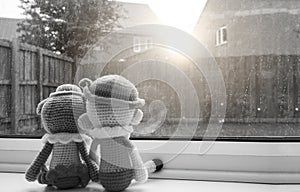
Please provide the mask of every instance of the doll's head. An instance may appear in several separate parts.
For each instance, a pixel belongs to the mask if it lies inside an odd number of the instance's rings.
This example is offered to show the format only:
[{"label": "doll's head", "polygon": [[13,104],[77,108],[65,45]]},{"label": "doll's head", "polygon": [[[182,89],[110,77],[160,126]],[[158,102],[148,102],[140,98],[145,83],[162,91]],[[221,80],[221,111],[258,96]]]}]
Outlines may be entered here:
[{"label": "doll's head", "polygon": [[85,100],[81,90],[78,86],[69,84],[65,84],[58,87],[55,92],[51,93],[49,97],[39,103],[36,111],[41,117],[44,128],[47,132],[52,134],[65,132],[66,133],[78,133],[78,129],[77,122],[78,119],[81,114],[85,113]]},{"label": "doll's head", "polygon": [[143,116],[142,112],[139,108],[143,106],[145,102],[144,100],[138,97],[138,92],[135,86],[128,80],[121,76],[117,75],[107,75],[92,81],[86,78],[81,80],[79,84],[83,89],[83,93],[87,100],[86,106],[87,114],[94,127],[105,127],[124,126],[137,125],[141,120]]}]

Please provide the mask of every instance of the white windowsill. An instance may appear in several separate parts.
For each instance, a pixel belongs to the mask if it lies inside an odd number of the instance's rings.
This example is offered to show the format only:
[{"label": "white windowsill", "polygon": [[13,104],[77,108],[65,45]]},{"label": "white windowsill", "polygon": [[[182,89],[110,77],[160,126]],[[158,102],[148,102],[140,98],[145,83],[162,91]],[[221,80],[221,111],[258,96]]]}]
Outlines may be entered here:
[{"label": "white windowsill", "polygon": [[[243,182],[266,183],[300,183],[300,166],[298,166],[300,159],[300,143],[289,143],[229,142],[216,142],[211,145],[211,142],[191,141],[150,141],[136,140],[135,142],[139,149],[143,159],[146,160],[154,158],[160,158],[166,163],[164,169],[161,173],[151,175],[151,178],[178,179],[184,179],[208,181],[232,181]],[[0,172],[24,172],[39,151],[42,147],[42,142],[38,139],[0,139]],[[206,153],[199,153],[199,147],[202,146],[210,146]]]},{"label": "white windowsill", "polygon": [[[154,192],[165,191],[180,192],[184,191],[195,192],[201,191],[206,192],[215,192],[219,191],[226,192],[254,192],[266,192],[299,191],[300,185],[275,185],[255,184],[243,183],[221,182],[190,181],[186,180],[179,180],[157,179],[149,179],[146,183],[142,184],[138,184],[134,183],[125,191],[130,192],[135,192],[139,191],[148,192]],[[24,174],[10,173],[0,173],[0,179],[1,191],[10,192],[32,192],[59,191],[52,188],[47,188],[43,185],[41,185],[36,182],[30,183],[24,180]],[[86,188],[78,189],[67,190],[67,191],[88,192],[96,192],[105,191],[100,184],[94,183],[90,183]]]}]

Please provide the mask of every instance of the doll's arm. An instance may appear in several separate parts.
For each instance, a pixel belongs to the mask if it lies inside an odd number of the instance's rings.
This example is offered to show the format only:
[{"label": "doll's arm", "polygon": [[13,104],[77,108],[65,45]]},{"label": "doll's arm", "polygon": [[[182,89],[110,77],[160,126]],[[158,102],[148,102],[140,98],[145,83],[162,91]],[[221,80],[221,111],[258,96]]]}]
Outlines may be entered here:
[{"label": "doll's arm", "polygon": [[82,158],[85,162],[88,168],[90,177],[92,181],[96,182],[99,181],[99,177],[98,170],[96,163],[89,158],[84,142],[79,142],[81,143],[76,143]]},{"label": "doll's arm", "polygon": [[28,181],[32,182],[36,180],[42,166],[44,165],[52,151],[53,147],[53,144],[50,144],[48,141],[44,146],[40,153],[38,155],[29,168],[26,172],[25,177]]},{"label": "doll's arm", "polygon": [[148,178],[148,173],[146,168],[141,158],[137,148],[130,140],[125,140],[125,147],[126,145],[129,149],[129,152],[134,169],[135,175],[135,179],[136,181],[141,183],[145,182]]},{"label": "doll's arm", "polygon": [[99,142],[97,142],[97,139],[94,139],[91,144],[90,151],[89,150],[89,155],[92,160],[98,164],[96,165],[100,165],[100,156],[96,154],[100,154],[100,151],[99,153],[98,148]]}]

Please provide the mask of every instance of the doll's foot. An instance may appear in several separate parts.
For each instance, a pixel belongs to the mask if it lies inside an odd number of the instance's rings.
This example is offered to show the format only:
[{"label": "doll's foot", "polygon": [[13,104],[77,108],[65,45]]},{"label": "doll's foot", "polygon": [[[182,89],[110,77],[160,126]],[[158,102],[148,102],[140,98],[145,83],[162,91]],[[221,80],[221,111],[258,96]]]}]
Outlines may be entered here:
[{"label": "doll's foot", "polygon": [[153,161],[156,167],[155,166],[155,171],[153,172],[158,172],[159,171],[163,168],[163,164],[162,160],[158,159],[153,159]]},{"label": "doll's foot", "polygon": [[148,161],[144,164],[145,166],[148,171],[148,173],[154,173],[160,171],[163,167],[163,162],[159,159],[153,159],[149,161]]},{"label": "doll's foot", "polygon": [[48,169],[47,170],[46,166],[43,166],[42,165],[41,170],[38,176],[38,182],[41,184],[48,184],[48,182],[46,178],[46,173],[47,175]]}]

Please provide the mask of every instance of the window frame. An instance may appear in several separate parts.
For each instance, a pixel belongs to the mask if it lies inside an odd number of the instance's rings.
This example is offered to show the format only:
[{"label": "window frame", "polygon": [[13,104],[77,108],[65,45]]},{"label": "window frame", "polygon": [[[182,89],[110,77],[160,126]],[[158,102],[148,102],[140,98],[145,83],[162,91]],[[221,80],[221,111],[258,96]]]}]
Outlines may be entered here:
[{"label": "window frame", "polygon": [[138,36],[134,36],[133,41],[133,52],[136,53],[140,53],[142,50],[141,38]]},{"label": "window frame", "polygon": [[[216,46],[218,46],[223,45],[228,43],[228,33],[227,26],[223,26],[219,28],[216,32]],[[224,29],[226,32],[226,38],[224,41]]]},{"label": "window frame", "polygon": [[[300,142],[249,142],[227,141],[183,141],[161,140],[140,140],[132,140],[137,146],[143,159],[146,160],[154,158],[160,158],[167,162],[162,172],[150,175],[151,178],[186,179],[195,180],[218,181],[253,182],[256,183],[300,183],[300,166],[296,166],[300,159]],[[40,139],[30,139],[22,138],[18,139],[8,138],[0,138],[0,172],[17,172],[22,173],[25,171],[42,147],[42,143]],[[199,145],[212,145],[209,151],[204,154],[199,154]],[[179,155],[178,149],[183,149]]]},{"label": "window frame", "polygon": [[152,38],[146,38],[145,49],[145,50],[153,48],[153,42]]}]

